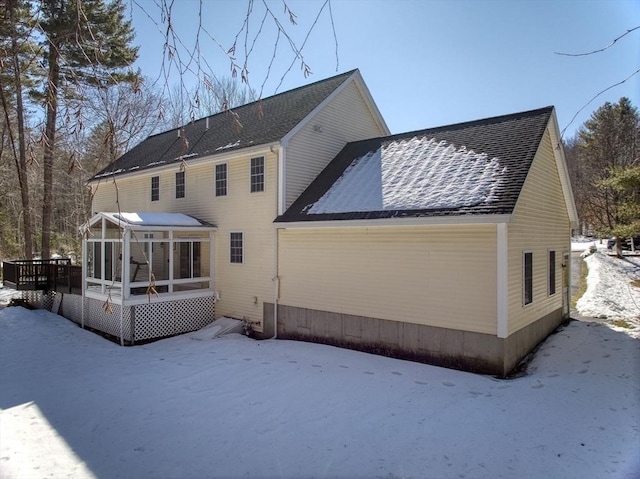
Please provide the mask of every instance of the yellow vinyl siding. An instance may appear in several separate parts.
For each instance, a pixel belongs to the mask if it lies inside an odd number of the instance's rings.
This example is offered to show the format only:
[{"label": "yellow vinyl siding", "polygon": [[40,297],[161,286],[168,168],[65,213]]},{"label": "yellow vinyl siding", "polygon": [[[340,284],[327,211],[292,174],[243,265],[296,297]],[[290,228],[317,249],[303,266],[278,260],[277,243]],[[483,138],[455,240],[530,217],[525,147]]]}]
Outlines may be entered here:
[{"label": "yellow vinyl siding", "polygon": [[286,305],[405,322],[492,334],[496,334],[496,225],[477,226],[446,226],[358,228],[352,227],[313,229],[288,229],[279,231],[279,256],[280,302]]},{"label": "yellow vinyl siding", "polygon": [[324,168],[348,142],[377,137],[387,134],[376,123],[367,107],[364,99],[355,82],[351,82],[348,86],[329,102],[317,115],[292,137],[286,150],[285,180],[286,184],[286,209],[290,206]]},{"label": "yellow vinyl siding", "polygon": [[[509,278],[508,305],[508,333],[513,333],[544,316],[562,308],[562,253],[570,250],[570,225],[550,137],[547,129],[537,152],[508,227],[508,274]],[[533,300],[531,304],[523,305],[523,251],[531,251],[533,255]],[[548,250],[556,250],[556,267],[555,294],[550,296],[548,292]]]},{"label": "yellow vinyl siding", "polygon": [[[245,155],[217,162],[214,157],[185,167],[186,179],[186,198],[175,199],[175,174],[180,168],[163,169],[116,179],[118,188],[119,208],[116,202],[116,189],[112,180],[102,180],[94,192],[93,211],[130,211],[181,212],[211,223],[219,227],[214,235],[215,269],[214,276],[214,287],[220,294],[221,300],[216,303],[216,317],[228,316],[262,322],[262,305],[263,301],[272,302],[274,298],[273,276],[274,268],[274,231],[273,224],[277,211],[277,155],[267,150],[261,154]],[[250,193],[250,158],[264,155],[265,161],[265,192]],[[233,231],[244,232],[244,264],[231,264],[229,256],[229,234]],[[215,163],[227,162],[227,196],[215,197]],[[151,176],[160,176],[160,201],[151,201]]]}]

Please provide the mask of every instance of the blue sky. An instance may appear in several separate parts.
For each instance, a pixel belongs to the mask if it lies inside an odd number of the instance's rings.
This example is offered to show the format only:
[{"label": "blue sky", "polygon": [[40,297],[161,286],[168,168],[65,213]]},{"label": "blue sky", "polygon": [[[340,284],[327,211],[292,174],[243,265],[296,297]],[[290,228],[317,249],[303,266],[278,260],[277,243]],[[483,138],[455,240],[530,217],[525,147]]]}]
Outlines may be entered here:
[{"label": "blue sky", "polygon": [[[267,71],[276,37],[272,24],[267,23],[248,61],[250,85],[265,97],[358,67],[392,134],[555,105],[561,129],[568,127],[565,137],[571,136],[604,101],[617,102],[621,96],[628,96],[636,107],[640,107],[640,74],[601,95],[585,108],[569,126],[573,116],[600,91],[625,79],[640,67],[640,29],[631,33],[602,53],[579,57],[558,56],[554,52],[580,53],[600,49],[628,30],[640,25],[640,0],[559,0],[467,1],[405,0],[383,1],[332,0],[331,6],[338,45],[337,65],[333,33],[327,6],[318,18],[315,28],[304,46],[303,55],[313,74],[305,78],[297,61],[285,76],[294,57],[283,41],[268,76]],[[151,0],[139,0],[139,4],[153,17],[154,22],[135,4],[130,11],[140,47],[139,67],[146,76],[157,78],[162,60],[163,38],[158,29],[160,18],[158,9]],[[202,21],[208,31],[225,49],[230,47],[244,20],[248,2],[239,0],[203,0]],[[280,0],[268,3],[299,47],[325,0],[287,0],[287,4],[297,17],[296,27],[287,23]],[[190,48],[195,44],[199,2],[195,0],[175,0],[172,25],[183,43]],[[217,77],[230,76],[229,60],[205,34],[201,33],[199,51]],[[262,3],[256,2],[250,21],[250,34],[257,32],[264,10]],[[243,41],[240,41],[236,58],[242,62]],[[197,78],[189,73],[184,80],[193,85]]]}]

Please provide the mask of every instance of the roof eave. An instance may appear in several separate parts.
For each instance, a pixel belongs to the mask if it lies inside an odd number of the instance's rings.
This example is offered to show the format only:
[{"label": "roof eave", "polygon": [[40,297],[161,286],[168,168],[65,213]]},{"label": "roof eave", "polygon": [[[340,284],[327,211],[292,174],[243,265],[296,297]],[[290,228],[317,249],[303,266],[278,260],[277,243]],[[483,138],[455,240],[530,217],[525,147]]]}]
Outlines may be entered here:
[{"label": "roof eave", "polygon": [[[277,148],[281,148],[281,141],[276,141],[225,151],[217,152],[201,156],[196,156],[183,160],[190,166],[210,162],[223,162],[239,156],[249,156],[258,153],[264,153]],[[146,168],[137,168],[133,170],[122,172],[112,175],[103,175],[98,178],[94,177],[87,181],[88,186],[116,178],[132,178],[138,176],[145,176],[152,172],[155,174],[165,171],[169,171],[179,169],[182,162],[180,160],[169,163],[156,165]]]},{"label": "roof eave", "polygon": [[552,144],[552,146],[560,180],[568,216],[572,228],[578,228],[579,220],[573,192],[569,175],[563,146],[556,115],[554,108],[550,117],[548,127]]},{"label": "roof eave", "polygon": [[491,224],[510,223],[512,216],[511,214],[476,214],[472,215],[430,216],[413,217],[366,219],[324,220],[292,221],[275,221],[275,229],[329,228],[346,227],[390,227],[413,226],[441,226],[458,225]]}]

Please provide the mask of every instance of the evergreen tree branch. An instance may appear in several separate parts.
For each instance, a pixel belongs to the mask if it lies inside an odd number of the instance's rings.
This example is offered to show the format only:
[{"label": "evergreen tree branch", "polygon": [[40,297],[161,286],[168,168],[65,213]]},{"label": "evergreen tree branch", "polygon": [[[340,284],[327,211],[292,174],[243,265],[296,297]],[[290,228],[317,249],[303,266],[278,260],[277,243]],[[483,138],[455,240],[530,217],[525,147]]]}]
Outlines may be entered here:
[{"label": "evergreen tree branch", "polygon": [[564,134],[568,128],[575,120],[578,115],[590,104],[597,98],[604,93],[608,91],[613,88],[623,84],[636,75],[640,72],[640,67],[627,77],[621,81],[610,86],[601,91],[594,96],[576,112],[570,121],[562,130],[560,136],[562,140]]}]

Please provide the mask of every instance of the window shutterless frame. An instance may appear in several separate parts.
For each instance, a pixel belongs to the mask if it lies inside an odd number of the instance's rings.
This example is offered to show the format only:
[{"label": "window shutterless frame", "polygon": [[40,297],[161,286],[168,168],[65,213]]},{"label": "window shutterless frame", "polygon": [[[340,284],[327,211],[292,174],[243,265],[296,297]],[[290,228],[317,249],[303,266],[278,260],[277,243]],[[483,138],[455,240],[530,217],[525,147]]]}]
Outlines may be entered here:
[{"label": "window shutterless frame", "polygon": [[548,295],[550,296],[556,293],[556,250],[549,250],[548,253]]},{"label": "window shutterless frame", "polygon": [[243,264],[244,260],[244,237],[242,232],[230,232],[230,262],[237,264]]},{"label": "window shutterless frame", "polygon": [[175,189],[176,194],[176,198],[184,198],[186,194],[185,179],[185,172],[183,171],[178,171],[180,172],[176,172]]},{"label": "window shutterless frame", "polygon": [[250,171],[250,192],[262,192],[265,190],[264,163],[264,156],[259,157],[251,158]]},{"label": "window shutterless frame", "polygon": [[151,178],[151,201],[159,201],[159,188],[160,190],[159,176],[154,176],[152,177]]},{"label": "window shutterless frame", "polygon": [[215,197],[223,196],[227,196],[227,163],[223,163],[215,165]]},{"label": "window shutterless frame", "polygon": [[524,251],[523,254],[523,305],[527,305],[533,302],[533,251]]}]

